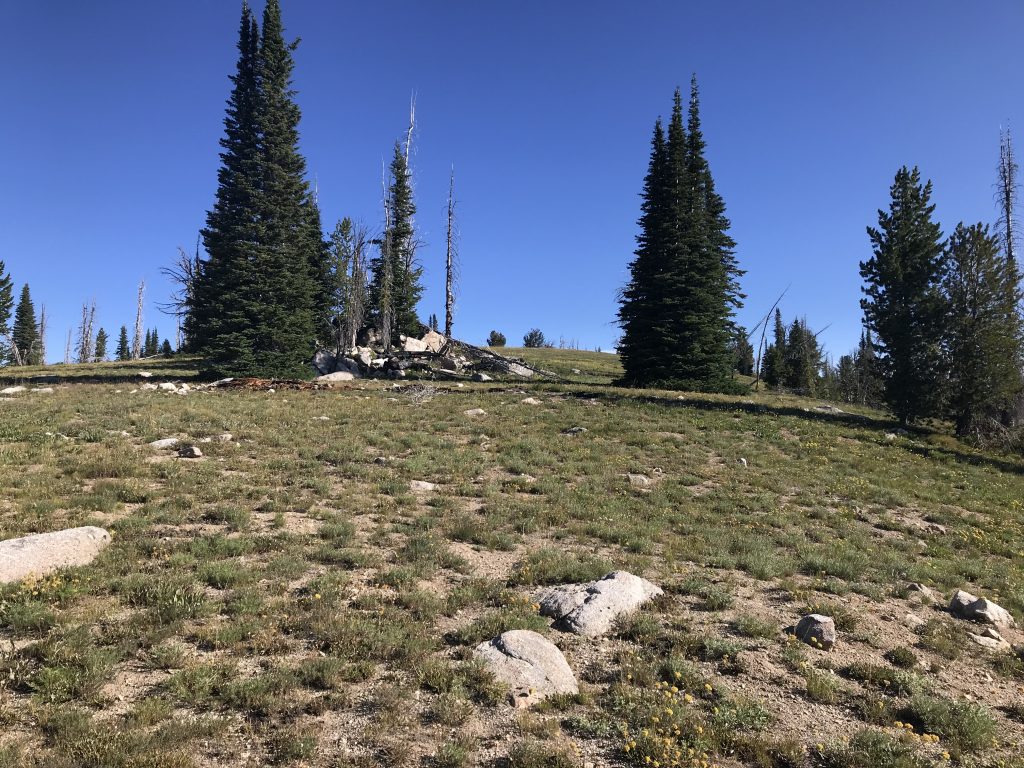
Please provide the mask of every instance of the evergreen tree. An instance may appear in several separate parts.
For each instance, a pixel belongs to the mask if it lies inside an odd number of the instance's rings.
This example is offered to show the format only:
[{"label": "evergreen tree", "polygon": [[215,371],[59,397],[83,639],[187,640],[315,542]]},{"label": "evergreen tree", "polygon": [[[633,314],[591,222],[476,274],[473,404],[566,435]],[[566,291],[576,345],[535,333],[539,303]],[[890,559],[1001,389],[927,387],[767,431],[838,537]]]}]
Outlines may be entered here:
[{"label": "evergreen tree", "polygon": [[5,364],[11,356],[10,340],[11,330],[10,322],[14,305],[13,294],[13,284],[10,276],[6,270],[4,262],[0,259],[0,364]]},{"label": "evergreen tree", "polygon": [[783,378],[783,388],[810,397],[815,394],[821,365],[821,353],[814,335],[808,328],[805,321],[795,319],[791,325],[785,347],[785,374]]},{"label": "evergreen tree", "polygon": [[527,348],[542,348],[546,346],[546,340],[544,334],[540,329],[535,328],[528,331],[523,338],[523,346]]},{"label": "evergreen tree", "polygon": [[379,254],[372,262],[373,278],[370,287],[370,300],[376,326],[383,331],[385,325],[390,325],[391,343],[397,343],[399,335],[418,336],[422,333],[422,325],[416,312],[416,307],[422,295],[422,268],[417,265],[415,258],[416,243],[413,222],[415,208],[408,165],[400,144],[396,141],[390,171],[391,181],[388,192],[385,229]]},{"label": "evergreen tree", "polygon": [[932,187],[930,182],[922,184],[919,170],[903,167],[897,173],[891,189],[890,211],[878,210],[878,228],[867,228],[874,255],[860,266],[866,298],[861,300],[868,328],[874,331],[886,402],[903,424],[938,414],[943,399],[944,371],[941,344],[944,305],[939,290],[944,245],[940,226],[932,220],[934,205],[930,203]]},{"label": "evergreen tree", "polygon": [[504,347],[507,342],[505,335],[498,331],[492,330],[489,334],[486,344],[490,347]]},{"label": "evergreen tree", "polygon": [[840,357],[836,371],[836,382],[837,398],[843,402],[854,403],[859,401],[860,395],[858,373],[854,356],[848,354]]},{"label": "evergreen tree", "polygon": [[863,404],[877,406],[883,402],[883,384],[880,373],[870,330],[866,327],[862,332],[860,341],[856,353],[853,357],[857,386],[856,402]]},{"label": "evergreen tree", "polygon": [[734,330],[734,344],[733,348],[735,369],[739,374],[747,376],[753,376],[755,363],[754,356],[754,350],[748,339],[746,331],[742,326],[737,325]]},{"label": "evergreen tree", "polygon": [[128,361],[131,357],[131,352],[127,328],[127,327],[122,324],[116,351],[116,359],[119,361]]},{"label": "evergreen tree", "polygon": [[216,202],[208,214],[203,239],[209,257],[200,270],[186,335],[206,357],[206,368],[221,375],[308,376],[308,362],[318,334],[318,318],[326,317],[324,269],[327,254],[319,224],[319,212],[304,179],[305,161],[297,149],[300,113],[291,86],[293,45],[285,44],[278,0],[267,0],[261,34],[248,6],[243,6],[238,46],[239,57],[226,115]]},{"label": "evergreen tree", "polygon": [[95,348],[94,359],[99,362],[105,361],[107,356],[108,336],[105,330],[101,327],[97,333],[95,341]]},{"label": "evergreen tree", "polygon": [[337,222],[329,240],[329,248],[331,256],[331,268],[333,276],[333,290],[330,304],[333,324],[335,329],[334,350],[339,353],[345,350],[350,343],[351,334],[348,319],[352,287],[352,264],[354,252],[352,222],[348,217]]},{"label": "evergreen tree", "polygon": [[676,89],[667,135],[657,122],[642,198],[640,229],[630,279],[620,298],[619,321],[624,333],[620,346],[627,384],[647,386],[656,384],[708,391],[729,391],[738,388],[733,376],[733,308],[739,305],[738,270],[721,197],[715,192],[700,125],[698,92],[695,79],[692,83],[688,117],[684,127],[681,93]]},{"label": "evergreen tree", "polygon": [[[40,343],[34,305],[31,298],[29,286],[24,284],[16,309],[12,335],[13,345],[22,365],[36,365],[41,364]],[[12,361],[16,360],[12,356]]]},{"label": "evergreen tree", "polygon": [[998,424],[1000,413],[1023,391],[1021,371],[1024,364],[1024,331],[1017,308],[1022,298],[1016,264],[1000,248],[999,237],[990,234],[988,227],[979,223],[969,227],[960,223],[950,239],[943,281],[944,293],[948,302],[946,341],[950,374],[950,412],[960,436],[981,435],[989,424]]},{"label": "evergreen tree", "polygon": [[160,348],[160,353],[165,357],[171,357],[173,354],[173,350],[169,341],[170,340],[165,339],[162,344]]},{"label": "evergreen tree", "polygon": [[143,357],[152,357],[158,354],[159,348],[159,338],[157,330],[156,328],[146,331],[143,352]]},{"label": "evergreen tree", "polygon": [[787,340],[786,329],[782,319],[781,310],[775,309],[773,343],[768,346],[765,353],[763,376],[766,386],[773,389],[781,387],[788,376],[786,364],[788,358],[786,346]]}]

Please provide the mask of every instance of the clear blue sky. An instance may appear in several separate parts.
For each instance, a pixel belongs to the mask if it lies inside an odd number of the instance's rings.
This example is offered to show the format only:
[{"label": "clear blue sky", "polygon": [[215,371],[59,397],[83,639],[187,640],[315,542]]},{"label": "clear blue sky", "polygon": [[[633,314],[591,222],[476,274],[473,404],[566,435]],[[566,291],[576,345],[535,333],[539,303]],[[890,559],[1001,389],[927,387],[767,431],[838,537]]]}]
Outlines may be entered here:
[{"label": "clear blue sky", "polygon": [[[345,215],[379,225],[381,163],[406,125],[410,93],[416,91],[419,128],[413,164],[427,288],[420,314],[443,311],[444,212],[449,167],[455,163],[463,280],[456,320],[457,336],[479,342],[495,327],[515,343],[532,326],[591,348],[614,341],[615,292],[626,280],[653,120],[669,110],[673,88],[698,73],[712,170],[727,204],[749,297],[740,321],[752,324],[790,282],[784,313],[805,315],[835,357],[854,345],[860,329],[858,262],[869,254],[865,226],[874,222],[898,165],[917,164],[934,183],[938,218],[948,232],[959,219],[991,221],[999,127],[1013,124],[1024,156],[1024,3],[938,0],[847,2],[472,2],[347,3],[282,0],[288,36],[300,38],[295,83],[302,112],[302,147],[318,185],[326,225]],[[96,299],[100,323],[112,332],[133,321],[135,285],[147,281],[147,324],[173,338],[173,322],[155,309],[170,289],[159,273],[181,245],[191,249],[213,199],[224,105],[234,64],[240,1],[186,0],[170,4],[127,0],[0,0],[5,36],[0,58],[5,105],[0,124],[0,254],[19,285],[26,280],[50,314],[49,358],[61,358],[65,333],[77,323],[83,300]]]}]

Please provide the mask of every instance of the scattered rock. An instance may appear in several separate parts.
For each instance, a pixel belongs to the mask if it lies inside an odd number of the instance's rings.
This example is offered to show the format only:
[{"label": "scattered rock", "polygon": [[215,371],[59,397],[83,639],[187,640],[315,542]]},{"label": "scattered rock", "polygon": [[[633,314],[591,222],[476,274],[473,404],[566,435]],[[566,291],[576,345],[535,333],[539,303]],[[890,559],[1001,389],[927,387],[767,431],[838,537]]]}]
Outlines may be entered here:
[{"label": "scattered rock", "polygon": [[578,693],[578,685],[572,671],[559,649],[538,633],[527,630],[511,630],[488,642],[480,644],[474,651],[476,657],[482,659],[497,679],[510,687],[510,698],[515,708],[525,708],[552,695]]},{"label": "scattered rock", "polygon": [[151,383],[145,383],[139,388],[143,391],[154,391],[158,389],[158,385]]},{"label": "scattered rock", "polygon": [[590,637],[600,636],[608,632],[618,616],[634,611],[643,603],[661,594],[662,590],[653,583],[624,571],[615,571],[593,582],[555,587],[544,590],[538,595],[541,614],[555,619],[554,628]]},{"label": "scattered rock", "polygon": [[887,442],[893,442],[898,439],[898,435],[892,432],[884,434],[884,440]]},{"label": "scattered rock", "polygon": [[834,415],[841,415],[846,413],[837,407],[832,405],[821,405],[816,407],[812,410],[819,413],[824,413]]},{"label": "scattered rock", "polygon": [[448,342],[445,336],[435,331],[428,331],[421,339],[427,351],[434,353],[439,353]]},{"label": "scattered rock", "polygon": [[0,395],[7,396],[21,393],[26,391],[27,388],[23,386],[12,386],[0,390]]},{"label": "scattered rock", "polygon": [[830,617],[818,614],[809,614],[802,617],[795,628],[794,633],[798,639],[817,649],[828,651],[834,647],[837,637],[834,620]]},{"label": "scattered rock", "polygon": [[160,390],[166,391],[173,392],[177,390],[177,386],[173,383],[167,382],[162,382],[157,385]]},{"label": "scattered rock", "polygon": [[524,378],[531,378],[535,375],[532,369],[520,364],[512,362],[507,365],[507,373]]},{"label": "scattered rock", "polygon": [[475,408],[464,411],[464,415],[470,417],[477,417],[486,415],[486,411],[481,408]]},{"label": "scattered rock", "polygon": [[997,652],[1006,652],[1011,650],[1011,645],[994,629],[990,627],[984,630],[979,634],[968,633],[975,643],[992,651]]},{"label": "scattered rock", "polygon": [[587,428],[580,426],[573,426],[562,431],[562,434],[571,435],[576,435],[588,432]]},{"label": "scattered rock", "polygon": [[650,489],[653,485],[653,481],[648,476],[641,474],[634,474],[630,473],[627,476],[631,486],[640,489]]},{"label": "scattered rock", "polygon": [[317,377],[315,381],[332,387],[339,383],[344,382],[353,381],[355,377],[351,372],[345,371],[338,371]]},{"label": "scattered rock", "polygon": [[34,388],[32,391],[39,394],[52,394],[55,390],[51,387],[43,387],[41,388]]},{"label": "scattered rock", "polygon": [[577,368],[571,368],[571,373],[575,375],[579,375],[581,374],[581,370]]},{"label": "scattered rock", "polygon": [[400,340],[402,341],[404,352],[411,352],[415,353],[428,351],[427,346],[424,342],[418,339],[403,336]]},{"label": "scattered rock", "polygon": [[521,401],[522,404],[533,405],[541,405],[542,401],[532,397],[528,397]]},{"label": "scattered rock", "polygon": [[739,458],[738,462],[741,466],[746,467],[748,466],[748,462],[745,458],[741,457],[742,458]]},{"label": "scattered rock", "polygon": [[907,584],[907,589],[912,592],[916,592],[922,595],[922,596],[931,600],[935,598],[934,592],[927,586],[923,584],[915,582]]},{"label": "scattered rock", "polygon": [[140,371],[138,374],[139,377],[148,379],[152,377],[153,373],[146,371]]},{"label": "scattered rock", "polygon": [[0,542],[0,583],[11,583],[20,581],[32,576],[41,577],[61,568],[88,565],[110,543],[110,534],[102,528],[88,526],[10,539]]},{"label": "scattered rock", "polygon": [[[410,490],[414,491],[427,492],[433,491],[437,488],[436,484],[427,481],[417,480],[412,480],[410,483]],[[384,457],[376,457],[379,459]]]},{"label": "scattered rock", "polygon": [[911,630],[915,630],[926,624],[926,620],[912,613],[908,613],[904,618],[904,625]]},{"label": "scattered rock", "polygon": [[963,590],[958,590],[954,595],[949,606],[950,613],[958,618],[996,626],[1009,627],[1015,626],[1016,622],[1008,611],[990,600],[983,598],[979,598]]},{"label": "scattered rock", "polygon": [[472,380],[475,382],[489,382],[493,380],[492,377],[485,373],[477,372],[472,375]]},{"label": "scattered rock", "polygon": [[329,374],[335,370],[336,360],[335,355],[329,351],[321,350],[315,353],[312,360],[312,364],[315,370],[321,375]]},{"label": "scattered rock", "polygon": [[197,446],[191,445],[187,445],[179,448],[177,454],[179,458],[188,459],[195,459],[202,458],[203,454],[201,450]]},{"label": "scattered rock", "polygon": [[157,440],[148,444],[150,448],[157,450],[164,450],[170,448],[176,447],[180,442],[179,438],[172,437]]}]

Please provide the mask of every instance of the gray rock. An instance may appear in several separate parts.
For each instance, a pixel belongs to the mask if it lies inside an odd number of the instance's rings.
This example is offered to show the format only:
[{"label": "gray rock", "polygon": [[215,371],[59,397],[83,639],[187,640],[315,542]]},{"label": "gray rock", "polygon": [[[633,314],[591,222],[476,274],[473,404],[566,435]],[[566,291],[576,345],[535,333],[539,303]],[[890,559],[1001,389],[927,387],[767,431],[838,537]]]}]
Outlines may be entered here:
[{"label": "gray rock", "polygon": [[574,436],[580,434],[585,433],[589,430],[587,428],[580,426],[573,426],[562,431],[562,434],[570,435]]},{"label": "gray rock", "polygon": [[650,489],[653,485],[653,481],[648,476],[641,474],[628,474],[627,476],[632,487],[639,489]]},{"label": "gray rock", "polygon": [[532,397],[528,397],[521,401],[522,404],[533,405],[541,405],[542,401]]},{"label": "gray rock", "polygon": [[336,361],[333,373],[334,372],[347,372],[352,374],[354,378],[361,378],[361,370],[359,364],[355,359],[343,357],[339,357]]},{"label": "gray rock", "polygon": [[139,377],[144,378],[151,378],[153,374],[151,372],[145,371],[140,371],[138,374]]},{"label": "gray rock", "polygon": [[472,375],[472,380],[475,382],[489,382],[493,380],[492,377],[485,373],[477,372]]},{"label": "gray rock", "polygon": [[904,625],[911,630],[915,630],[927,623],[926,620],[917,615],[912,613],[907,613],[904,618]]},{"label": "gray rock", "polygon": [[179,458],[188,459],[197,459],[202,457],[203,455],[202,451],[197,446],[191,445],[187,445],[179,448],[177,454]]},{"label": "gray rock", "polygon": [[534,371],[528,367],[515,363],[510,363],[508,366],[508,373],[523,378],[532,378],[534,375]]},{"label": "gray rock", "polygon": [[834,647],[837,637],[834,620],[830,617],[818,614],[809,614],[802,617],[796,626],[794,632],[797,638],[817,649],[828,651]]},{"label": "gray rock", "polygon": [[[436,490],[437,486],[433,483],[427,481],[417,480],[412,480],[410,483],[410,490],[414,491],[428,492]],[[376,458],[382,458],[381,456]]]},{"label": "gray rock", "polygon": [[428,351],[427,345],[421,340],[409,337],[401,337],[404,352],[410,352],[415,353]]},{"label": "gray rock", "polygon": [[353,374],[347,371],[340,371],[319,376],[315,379],[316,383],[325,384],[331,387],[335,386],[343,382],[353,381],[355,377]]},{"label": "gray rock", "polygon": [[7,396],[21,393],[26,391],[28,389],[23,386],[12,386],[0,390],[0,395]]},{"label": "gray rock", "polygon": [[478,417],[486,415],[486,411],[481,408],[475,408],[464,411],[464,415],[470,417]]},{"label": "gray rock", "polygon": [[559,649],[538,633],[527,630],[511,630],[488,642],[483,643],[476,647],[474,655],[482,660],[498,680],[511,687],[510,698],[515,708],[525,708],[552,695],[561,694],[576,694],[579,690],[574,674]]},{"label": "gray rock", "polygon": [[448,341],[445,336],[435,331],[429,331],[423,336],[421,340],[428,352],[439,353]]},{"label": "gray rock", "polygon": [[643,603],[661,594],[662,590],[651,582],[624,571],[615,571],[593,582],[582,584],[558,586],[544,590],[538,595],[541,614],[555,619],[554,628],[590,637],[600,636],[608,632],[618,617],[636,610]]},{"label": "gray rock", "polygon": [[32,576],[41,577],[61,568],[88,565],[110,543],[110,534],[103,529],[89,526],[16,538],[0,542],[0,583],[6,584],[20,581]]},{"label": "gray rock", "polygon": [[315,353],[312,360],[312,364],[315,370],[321,375],[329,374],[335,370],[336,360],[334,354],[328,351],[320,350]]},{"label": "gray rock", "polygon": [[157,385],[160,390],[172,392],[177,391],[177,387],[174,383],[168,382],[162,382]]},{"label": "gray rock", "polygon": [[43,387],[41,388],[33,388],[32,392],[40,394],[52,394],[55,390],[51,387]]},{"label": "gray rock", "polygon": [[836,415],[846,414],[844,413],[846,412],[837,407],[832,405],[820,405],[822,406],[817,406],[813,409],[815,412]]},{"label": "gray rock", "polygon": [[159,387],[155,384],[151,383],[143,383],[140,388],[143,391],[156,391]]},{"label": "gray rock", "polygon": [[949,606],[950,613],[958,618],[996,626],[1011,627],[1016,626],[1016,622],[1009,612],[997,604],[985,598],[979,598],[963,590],[958,590],[954,595]]},{"label": "gray rock", "polygon": [[1011,650],[1011,645],[994,629],[990,627],[984,630],[979,634],[969,633],[972,640],[977,644],[985,648],[994,652],[1006,652]]},{"label": "gray rock", "polygon": [[172,438],[166,438],[154,441],[148,444],[150,448],[157,450],[164,450],[170,448],[176,447],[180,442],[179,438],[170,437]]}]

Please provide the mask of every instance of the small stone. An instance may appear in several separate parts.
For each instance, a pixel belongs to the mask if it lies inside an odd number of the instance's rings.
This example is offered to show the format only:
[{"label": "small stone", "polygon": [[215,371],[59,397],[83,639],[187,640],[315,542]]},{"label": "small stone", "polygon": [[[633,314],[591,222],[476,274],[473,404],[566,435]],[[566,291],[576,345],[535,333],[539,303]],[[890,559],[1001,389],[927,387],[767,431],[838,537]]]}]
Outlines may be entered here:
[{"label": "small stone", "polygon": [[1004,639],[1001,636],[993,638],[985,634],[978,635],[978,634],[969,633],[969,637],[978,645],[994,652],[1001,653],[1011,650],[1011,645]]},{"label": "small stone", "polygon": [[934,599],[934,592],[927,586],[921,583],[915,582],[907,584],[907,589],[912,592],[916,592],[929,599]]},{"label": "small stone", "polygon": [[748,466],[748,462],[745,458],[741,457],[742,458],[739,458],[738,462],[741,466],[746,467]]},{"label": "small stone", "polygon": [[232,442],[234,438],[231,433],[223,433],[214,437],[212,441],[220,443],[225,443]]},{"label": "small stone", "polygon": [[493,380],[492,377],[485,373],[477,372],[472,375],[472,380],[475,382],[489,382]]},{"label": "small stone", "polygon": [[410,483],[410,490],[417,492],[428,492],[436,490],[437,486],[433,483],[427,481],[417,480],[412,480]]},{"label": "small stone", "polygon": [[579,375],[581,374],[581,370],[577,368],[572,368],[571,371],[574,375]]},{"label": "small stone", "polygon": [[146,371],[140,371],[138,374],[139,377],[148,379],[152,377],[153,373]]},{"label": "small stone", "polygon": [[486,411],[481,408],[475,408],[464,411],[464,415],[470,417],[478,417],[486,415]]},{"label": "small stone", "polygon": [[845,412],[837,407],[832,405],[823,405],[814,407],[814,411],[820,413],[824,413],[834,415],[838,415],[845,414]]},{"label": "small stone", "polygon": [[177,387],[174,383],[166,382],[162,382],[157,385],[160,390],[172,392],[177,391]]},{"label": "small stone", "polygon": [[641,474],[628,474],[627,476],[632,487],[640,489],[649,489],[653,485],[653,481],[645,475]]},{"label": "small stone", "polygon": [[884,434],[884,440],[887,442],[893,442],[898,439],[898,435],[892,432]]},{"label": "small stone", "polygon": [[52,394],[55,390],[51,387],[45,387],[43,388],[34,388],[32,391],[39,394]]},{"label": "small stone", "polygon": [[950,613],[959,618],[971,621],[1005,627],[1014,627],[1016,623],[1011,614],[999,605],[985,598],[978,598],[974,595],[963,590],[958,590],[954,595],[949,606]]},{"label": "small stone", "polygon": [[197,459],[202,457],[203,455],[202,451],[197,446],[191,445],[187,445],[179,448],[177,454],[179,458],[188,459]]},{"label": "small stone", "polygon": [[907,613],[904,618],[904,625],[910,629],[915,630],[927,623],[924,619],[912,613]]},{"label": "small stone", "polygon": [[574,436],[580,434],[585,433],[589,430],[587,428],[580,426],[573,426],[562,431],[562,434],[570,435]]},{"label": "small stone", "polygon": [[831,650],[834,646],[837,638],[834,620],[830,617],[819,614],[809,614],[802,617],[796,626],[794,632],[795,636],[812,647],[825,651]]},{"label": "small stone", "polygon": [[26,391],[27,388],[23,386],[12,386],[0,390],[0,395],[7,396],[21,393]]},{"label": "small stone", "polygon": [[338,371],[320,376],[315,379],[316,383],[324,384],[331,387],[335,386],[340,383],[353,381],[355,377],[351,372],[345,371]]},{"label": "small stone", "polygon": [[542,401],[532,397],[528,397],[521,401],[522,404],[531,405],[541,405]]},{"label": "small stone", "polygon": [[476,647],[474,655],[483,661],[498,680],[509,686],[511,703],[517,708],[525,708],[552,695],[563,694],[575,694],[579,692],[577,681],[564,657],[557,647],[538,633],[528,630],[512,630]]},{"label": "small stone", "polygon": [[143,383],[140,388],[143,391],[154,391],[158,389],[158,385],[151,383]]},{"label": "small stone", "polygon": [[157,440],[148,444],[150,448],[157,450],[162,450],[174,447],[178,445],[180,441],[179,438],[172,437]]}]

